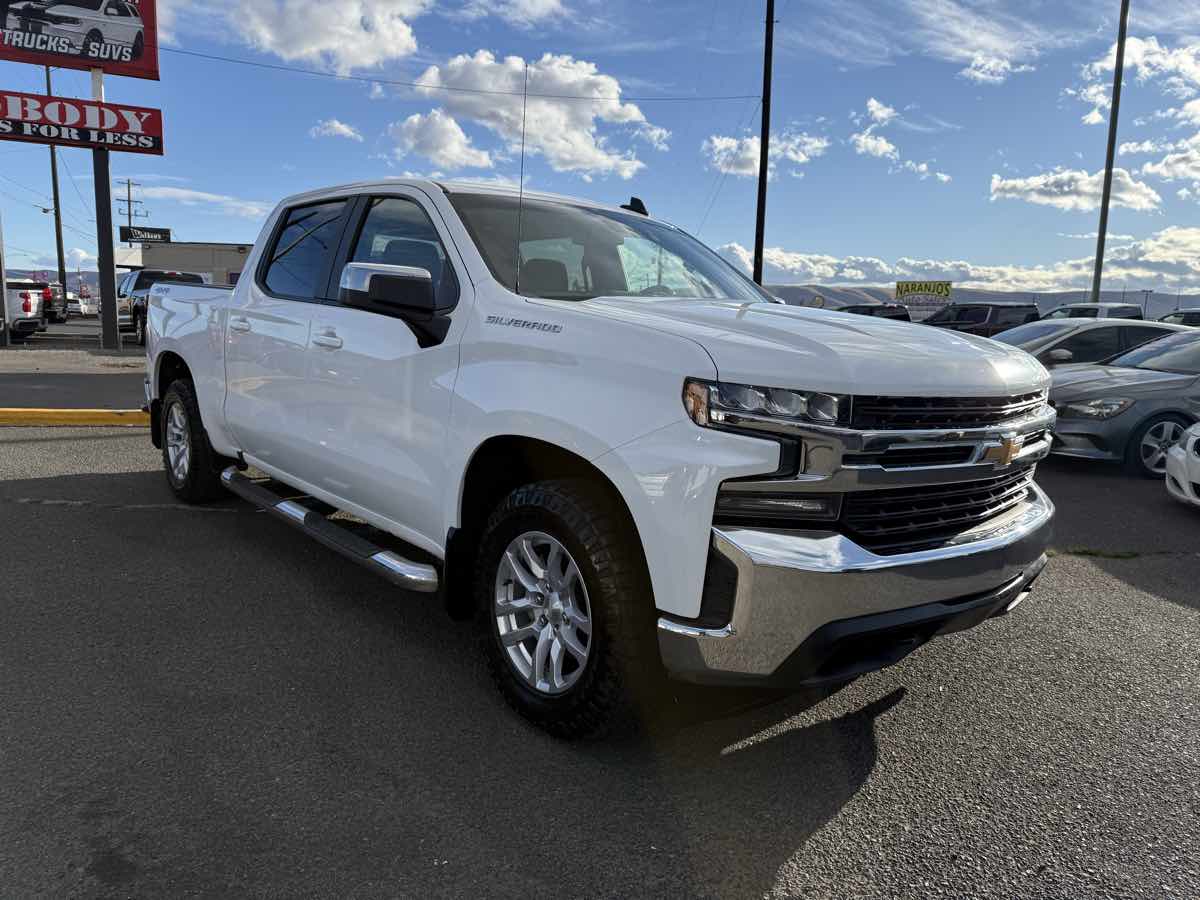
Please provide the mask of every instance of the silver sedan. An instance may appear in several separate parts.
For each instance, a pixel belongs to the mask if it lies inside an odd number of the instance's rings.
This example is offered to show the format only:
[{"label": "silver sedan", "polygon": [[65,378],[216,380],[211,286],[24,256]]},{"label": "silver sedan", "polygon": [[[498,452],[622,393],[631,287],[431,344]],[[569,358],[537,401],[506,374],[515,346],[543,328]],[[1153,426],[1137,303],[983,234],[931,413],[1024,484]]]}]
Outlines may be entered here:
[{"label": "silver sedan", "polygon": [[1200,417],[1200,334],[1192,329],[1141,346],[1098,365],[1062,365],[1054,370],[1050,400],[1058,413],[1052,452],[1061,455],[1124,463],[1130,472],[1149,478],[1161,478],[1165,475],[1168,452]]}]

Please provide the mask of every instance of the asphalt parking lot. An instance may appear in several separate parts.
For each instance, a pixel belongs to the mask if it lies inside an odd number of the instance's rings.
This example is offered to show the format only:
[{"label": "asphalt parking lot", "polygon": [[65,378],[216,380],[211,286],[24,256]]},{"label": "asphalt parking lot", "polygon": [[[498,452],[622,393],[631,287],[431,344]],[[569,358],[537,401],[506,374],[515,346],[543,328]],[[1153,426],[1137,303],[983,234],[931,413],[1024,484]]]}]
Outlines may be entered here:
[{"label": "asphalt parking lot", "polygon": [[1130,480],[1109,469],[1053,460],[1040,479],[1060,507],[1057,551],[1034,597],[1009,617],[931,644],[899,666],[861,679],[826,698],[795,697],[734,715],[725,696],[699,701],[728,713],[712,721],[683,711],[679,727],[639,740],[565,745],[526,725],[508,711],[486,678],[470,635],[426,599],[401,594],[237,500],[195,510],[174,503],[144,429],[0,429],[0,546],[6,571],[0,612],[0,894],[5,896],[570,897],[1196,897],[1200,876],[1200,513],[1172,503],[1158,484]]}]

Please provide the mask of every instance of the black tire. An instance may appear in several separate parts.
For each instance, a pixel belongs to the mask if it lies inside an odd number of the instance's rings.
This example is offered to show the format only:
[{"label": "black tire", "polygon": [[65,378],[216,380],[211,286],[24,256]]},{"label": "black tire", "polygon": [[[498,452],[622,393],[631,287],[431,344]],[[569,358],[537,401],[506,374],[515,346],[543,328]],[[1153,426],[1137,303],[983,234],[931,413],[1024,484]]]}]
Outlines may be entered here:
[{"label": "black tire", "polygon": [[144,316],[138,316],[135,321],[135,327],[136,343],[140,346],[146,346],[146,324]]},{"label": "black tire", "polygon": [[104,44],[103,35],[97,30],[93,30],[86,35],[80,47],[80,55],[86,58],[90,58],[88,52],[89,46],[93,44]]},{"label": "black tire", "polygon": [[143,36],[140,32],[136,37],[132,47],[132,59],[137,60],[142,57],[144,50],[144,40]]},{"label": "black tire", "polygon": [[[203,504],[226,496],[220,480],[220,470],[234,462],[214,454],[204,430],[193,384],[189,381],[180,379],[173,382],[162,399],[161,430],[162,456],[169,486],[178,498],[187,504]],[[172,410],[180,409],[189,443],[190,458],[184,474],[180,478],[173,469],[168,433],[172,425]]]},{"label": "black tire", "polygon": [[1178,424],[1185,431],[1193,423],[1181,415],[1173,414],[1162,414],[1150,418],[1134,431],[1126,448],[1125,459],[1125,467],[1127,472],[1132,475],[1149,479],[1160,480],[1165,477],[1165,472],[1156,472],[1149,468],[1141,453],[1142,442],[1150,432],[1160,425],[1171,422]]},{"label": "black tire", "polygon": [[[661,678],[662,669],[654,637],[653,599],[642,554],[621,514],[584,480],[536,482],[516,489],[495,509],[485,528],[478,553],[476,592],[478,627],[490,673],[506,701],[521,715],[557,737],[572,739],[636,730]],[[501,559],[512,541],[527,531],[540,531],[561,543],[577,564],[589,597],[592,628],[584,671],[566,692],[553,696],[533,689],[516,671],[502,645],[493,604]]]}]

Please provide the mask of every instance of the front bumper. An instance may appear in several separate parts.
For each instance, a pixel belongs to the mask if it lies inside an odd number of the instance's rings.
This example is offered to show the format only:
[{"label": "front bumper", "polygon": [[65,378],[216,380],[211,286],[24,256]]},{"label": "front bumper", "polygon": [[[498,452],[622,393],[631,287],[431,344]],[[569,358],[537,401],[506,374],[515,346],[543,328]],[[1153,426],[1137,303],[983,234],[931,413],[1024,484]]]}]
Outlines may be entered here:
[{"label": "front bumper", "polygon": [[1195,451],[1190,451],[1181,446],[1176,446],[1169,451],[1167,460],[1166,477],[1167,492],[1174,498],[1189,504],[1200,506],[1200,457],[1196,456]]},{"label": "front bumper", "polygon": [[1105,420],[1075,419],[1058,419],[1053,435],[1052,453],[1061,456],[1112,462],[1121,462],[1125,457],[1125,452],[1132,428],[1137,424],[1138,417],[1124,414]]},{"label": "front bumper", "polygon": [[881,557],[839,534],[731,528],[713,529],[713,548],[738,569],[732,623],[721,629],[700,628],[665,616],[658,621],[658,638],[664,666],[673,677],[696,683],[793,687],[843,680],[895,663],[935,635],[969,627],[1015,606],[1044,567],[1054,513],[1053,503],[1035,484],[1028,500],[1005,516],[960,536],[953,544],[938,549]]}]

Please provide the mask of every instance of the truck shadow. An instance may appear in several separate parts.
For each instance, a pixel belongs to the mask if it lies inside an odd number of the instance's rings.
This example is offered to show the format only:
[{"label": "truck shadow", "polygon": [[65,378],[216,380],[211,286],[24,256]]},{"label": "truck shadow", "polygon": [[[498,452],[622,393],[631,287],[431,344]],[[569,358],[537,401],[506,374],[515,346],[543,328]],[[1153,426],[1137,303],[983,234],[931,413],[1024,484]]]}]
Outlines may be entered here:
[{"label": "truck shadow", "polygon": [[429,597],[408,597],[236,500],[198,512],[174,505],[158,471],[0,482],[0,526],[16,537],[11,552],[36,551],[40,534],[86,532],[65,563],[32,572],[0,602],[7,623],[0,654],[13,661],[12,676],[0,684],[0,707],[11,711],[0,746],[16,832],[5,855],[44,861],[31,884],[70,895],[169,895],[181,882],[212,895],[686,897],[758,896],[771,889],[783,864],[858,794],[877,763],[876,721],[905,697],[901,688],[873,700],[862,684],[828,698],[679,691],[673,726],[639,739],[567,744],[548,737],[510,712],[486,677],[470,627],[451,622]]}]

